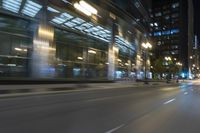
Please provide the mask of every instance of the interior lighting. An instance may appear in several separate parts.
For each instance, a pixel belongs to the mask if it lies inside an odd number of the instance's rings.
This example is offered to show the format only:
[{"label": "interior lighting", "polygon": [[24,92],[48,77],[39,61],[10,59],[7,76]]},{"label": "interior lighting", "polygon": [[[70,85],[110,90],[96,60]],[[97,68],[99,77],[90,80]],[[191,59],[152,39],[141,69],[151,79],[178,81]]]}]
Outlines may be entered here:
[{"label": "interior lighting", "polygon": [[63,25],[70,27],[71,28],[75,26],[76,26],[76,24],[70,21],[68,22],[67,22]]},{"label": "interior lighting", "polygon": [[80,5],[79,3],[75,3],[74,6],[74,7],[88,16],[91,16],[93,14],[87,10]]},{"label": "interior lighting", "polygon": [[47,41],[35,39],[33,41],[34,45],[38,46],[49,47],[49,42]]},{"label": "interior lighting", "polygon": [[126,66],[129,66],[129,63],[125,63]]},{"label": "interior lighting", "polygon": [[81,24],[85,22],[83,19],[79,18],[76,18],[72,20],[71,21],[77,24]]},{"label": "interior lighting", "polygon": [[155,26],[158,26],[158,23],[154,23]]},{"label": "interior lighting", "polygon": [[88,50],[88,53],[95,54],[96,54],[96,51],[92,50]]},{"label": "interior lighting", "polygon": [[67,21],[68,20],[72,19],[74,17],[67,13],[62,13],[61,15],[56,17],[51,20],[53,22],[57,24],[61,24]]},{"label": "interior lighting", "polygon": [[97,15],[97,10],[89,4],[86,2],[82,0],[78,3],[81,3],[79,4],[93,14]]},{"label": "interior lighting", "polygon": [[12,11],[10,12],[18,13],[22,2],[22,0],[3,0],[3,3],[2,4],[4,9],[7,10]]},{"label": "interior lighting", "polygon": [[58,13],[59,13],[61,12],[51,7],[48,7],[47,10],[51,12]]},{"label": "interior lighting", "polygon": [[22,13],[26,15],[31,17],[35,17],[38,12],[39,12],[42,7],[41,5],[37,3],[30,0],[27,0],[26,4],[25,5],[23,11],[22,9]]},{"label": "interior lighting", "polygon": [[118,59],[118,62],[122,62],[122,60],[120,59]]},{"label": "interior lighting", "polygon": [[74,7],[88,16],[91,16],[93,14],[97,15],[98,11],[96,9],[86,2],[82,0],[78,3],[76,3],[78,2],[74,3]]},{"label": "interior lighting", "polygon": [[24,51],[20,48],[15,48],[16,51]]},{"label": "interior lighting", "polygon": [[83,57],[77,57],[78,60],[83,60]]}]

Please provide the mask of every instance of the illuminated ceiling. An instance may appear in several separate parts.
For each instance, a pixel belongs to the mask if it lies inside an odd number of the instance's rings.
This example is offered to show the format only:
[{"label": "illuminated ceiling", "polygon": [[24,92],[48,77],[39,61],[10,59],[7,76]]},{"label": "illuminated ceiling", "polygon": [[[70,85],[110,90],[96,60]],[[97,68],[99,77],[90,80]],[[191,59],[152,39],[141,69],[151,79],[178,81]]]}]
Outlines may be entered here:
[{"label": "illuminated ceiling", "polygon": [[[67,12],[64,12],[54,8],[50,6],[48,6],[47,9],[50,13],[52,13],[56,14],[50,21],[51,24],[66,28],[77,31],[103,41],[109,43],[111,40],[111,31],[99,25],[96,25],[90,22],[88,22]],[[35,18],[39,13],[43,7],[42,4],[39,3],[33,0],[2,0],[2,9],[6,11],[21,15],[24,15],[31,18]],[[129,42],[123,38],[117,35],[116,37],[115,35],[116,43],[121,51],[127,53],[130,51],[131,53],[135,51],[135,47]]]}]

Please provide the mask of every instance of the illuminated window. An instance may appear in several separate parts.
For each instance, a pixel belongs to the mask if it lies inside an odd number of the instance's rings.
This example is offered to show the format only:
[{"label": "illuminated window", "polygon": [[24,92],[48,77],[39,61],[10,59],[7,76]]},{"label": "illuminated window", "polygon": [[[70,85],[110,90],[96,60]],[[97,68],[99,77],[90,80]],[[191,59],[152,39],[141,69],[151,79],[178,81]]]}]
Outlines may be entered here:
[{"label": "illuminated window", "polygon": [[171,29],[171,34],[175,34],[179,33],[179,29]]},{"label": "illuminated window", "polygon": [[154,36],[161,36],[162,35],[160,31],[158,32],[154,32]]},{"label": "illuminated window", "polygon": [[167,20],[171,19],[170,18],[169,15],[165,16],[166,21]]},{"label": "illuminated window", "polygon": [[18,13],[22,2],[22,0],[3,0],[3,3],[2,4],[4,9],[7,10],[12,11],[10,12]]},{"label": "illuminated window", "polygon": [[155,14],[156,17],[162,16],[162,13],[160,12],[156,13]]},{"label": "illuminated window", "polygon": [[172,6],[172,8],[176,8],[179,7],[179,3],[173,3]]},{"label": "illuminated window", "polygon": [[35,17],[42,7],[41,5],[37,3],[30,0],[27,0],[25,5],[22,11],[22,13],[26,15],[31,17]]},{"label": "illuminated window", "polygon": [[168,31],[164,31],[163,30],[162,35],[170,35],[170,30],[166,30]]}]

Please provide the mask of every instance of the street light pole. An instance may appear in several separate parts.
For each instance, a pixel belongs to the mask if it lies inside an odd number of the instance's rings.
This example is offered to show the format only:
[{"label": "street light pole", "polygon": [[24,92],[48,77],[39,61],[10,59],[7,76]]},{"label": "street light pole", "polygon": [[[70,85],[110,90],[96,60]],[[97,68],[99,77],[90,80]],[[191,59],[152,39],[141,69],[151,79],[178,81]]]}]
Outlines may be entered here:
[{"label": "street light pole", "polygon": [[144,66],[145,68],[145,84],[148,84],[147,77],[147,62],[146,64],[147,60],[147,50],[145,48],[145,54],[144,59],[145,57],[145,62]]},{"label": "street light pole", "polygon": [[144,64],[145,74],[145,78],[144,76],[145,80],[144,83],[147,84],[148,84],[147,77],[147,62],[146,64],[147,60],[147,55],[148,49],[151,49],[152,47],[152,45],[148,42],[144,43],[142,43],[142,47],[144,48]]},{"label": "street light pole", "polygon": [[166,76],[167,80],[167,83],[169,83],[169,82],[170,76],[169,78],[170,74],[169,68],[170,66],[170,61],[172,60],[171,57],[165,57],[165,59],[167,62],[167,78]]}]

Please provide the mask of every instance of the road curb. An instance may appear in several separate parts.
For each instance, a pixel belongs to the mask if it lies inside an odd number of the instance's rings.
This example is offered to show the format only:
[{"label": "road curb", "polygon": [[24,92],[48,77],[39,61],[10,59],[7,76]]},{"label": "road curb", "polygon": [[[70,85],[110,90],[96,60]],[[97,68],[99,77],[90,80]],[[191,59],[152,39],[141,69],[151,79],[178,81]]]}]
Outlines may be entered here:
[{"label": "road curb", "polygon": [[100,87],[96,86],[98,87],[84,86],[86,85],[82,86],[77,85],[76,87],[64,87],[46,88],[37,88],[39,89],[34,88],[30,88],[24,89],[26,88],[20,89],[11,89],[13,90],[1,89],[0,92],[0,98],[4,98],[15,97],[24,96],[39,95],[54,94],[63,93],[80,92],[99,90],[111,89],[126,88],[133,88],[144,87],[153,86],[157,87],[166,86],[174,86],[178,84],[159,84],[153,83],[155,84],[150,84],[144,85],[146,84],[134,85],[132,83],[132,85],[121,87],[123,86],[106,87],[104,88]]}]

